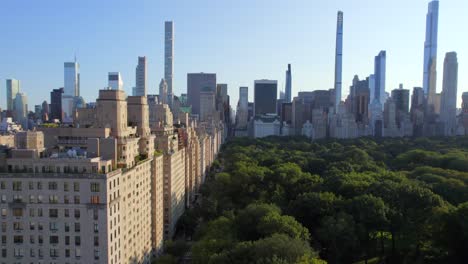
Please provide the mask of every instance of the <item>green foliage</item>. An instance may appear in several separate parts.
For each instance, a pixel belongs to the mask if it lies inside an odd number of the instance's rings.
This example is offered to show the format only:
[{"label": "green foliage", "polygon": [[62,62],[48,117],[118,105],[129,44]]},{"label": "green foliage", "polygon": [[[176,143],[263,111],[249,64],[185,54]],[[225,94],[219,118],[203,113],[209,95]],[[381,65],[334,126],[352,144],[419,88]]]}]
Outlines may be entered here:
[{"label": "green foliage", "polygon": [[311,142],[302,137],[270,137],[263,139],[233,139],[223,146],[215,168],[200,191],[202,195],[200,205],[182,221],[185,226],[196,225],[192,254],[194,263],[324,263],[320,258],[332,263],[445,263],[468,263],[468,152],[468,137],[449,138],[385,139],[378,141],[368,138],[349,140],[326,140]]}]

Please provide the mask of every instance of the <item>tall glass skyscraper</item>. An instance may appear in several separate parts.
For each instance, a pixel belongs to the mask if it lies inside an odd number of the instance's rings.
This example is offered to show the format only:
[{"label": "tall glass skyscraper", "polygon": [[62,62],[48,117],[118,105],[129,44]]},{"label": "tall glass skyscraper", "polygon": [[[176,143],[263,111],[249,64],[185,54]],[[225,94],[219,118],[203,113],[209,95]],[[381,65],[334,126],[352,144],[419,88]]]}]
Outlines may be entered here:
[{"label": "tall glass skyscraper", "polygon": [[375,78],[375,85],[374,98],[378,100],[382,106],[385,104],[385,100],[386,96],[385,92],[386,74],[386,51],[381,51],[375,58],[374,74]]},{"label": "tall glass skyscraper", "polygon": [[167,84],[168,102],[169,106],[172,107],[173,99],[173,79],[174,77],[173,72],[174,68],[173,64],[174,56],[174,25],[172,21],[165,21],[165,57],[164,55],[165,62],[165,71],[164,78]]},{"label": "tall glass skyscraper", "polygon": [[292,98],[292,79],[291,64],[288,64],[288,69],[286,72],[286,79],[285,96],[285,102],[291,102]]},{"label": "tall glass skyscraper", "polygon": [[138,64],[136,68],[136,83],[134,96],[146,96],[147,92],[147,62],[146,57],[138,57]]},{"label": "tall glass skyscraper", "polygon": [[76,61],[74,62],[65,62],[64,65],[64,95],[69,96],[79,96],[80,94],[80,80],[79,65]]},{"label": "tall glass skyscraper", "polygon": [[423,89],[425,94],[429,99],[430,104],[436,93],[436,80],[437,82],[436,74],[437,50],[438,28],[439,0],[434,0],[429,3],[427,16],[426,19],[426,35],[424,47],[424,64],[423,85]]},{"label": "tall glass skyscraper", "polygon": [[259,116],[267,114],[277,114],[276,108],[277,102],[277,80],[256,80],[254,83],[254,112],[255,116]]},{"label": "tall glass skyscraper", "polygon": [[12,111],[14,110],[14,101],[16,97],[16,96],[20,91],[20,81],[15,79],[7,79],[6,82],[6,86],[7,106],[7,110]]},{"label": "tall glass skyscraper", "polygon": [[338,106],[340,104],[342,95],[342,60],[343,38],[343,12],[339,11],[337,15],[337,22],[336,43],[335,66],[335,83],[334,87],[335,91],[335,112],[337,112]]}]

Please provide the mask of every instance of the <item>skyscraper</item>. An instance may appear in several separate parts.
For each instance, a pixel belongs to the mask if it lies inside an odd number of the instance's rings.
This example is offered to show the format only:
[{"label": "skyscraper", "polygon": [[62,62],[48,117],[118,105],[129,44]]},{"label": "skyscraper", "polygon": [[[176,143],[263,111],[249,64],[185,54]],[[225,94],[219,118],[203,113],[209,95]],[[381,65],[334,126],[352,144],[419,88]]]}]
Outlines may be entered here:
[{"label": "skyscraper", "polygon": [[123,90],[123,81],[120,72],[109,72],[108,75],[108,87],[109,87],[113,90]]},{"label": "skyscraper", "polygon": [[173,64],[174,56],[174,25],[172,21],[165,21],[165,57],[164,55],[165,62],[165,68],[164,79],[166,80],[169,105],[172,107],[173,95],[174,95],[173,90],[173,80],[174,76],[173,72],[174,68]]},{"label": "skyscraper", "polygon": [[[200,115],[200,95],[202,91],[205,92],[211,91],[214,95],[216,92],[216,74],[212,73],[188,73],[187,76],[187,85],[188,105],[192,105],[192,113]],[[168,84],[168,96],[169,94],[169,82]]]},{"label": "skyscraper", "polygon": [[374,70],[375,80],[375,85],[374,98],[377,99],[382,106],[385,104],[385,100],[386,96],[385,94],[386,72],[386,51],[381,51],[375,58],[375,66]]},{"label": "skyscraper", "polygon": [[457,104],[456,106],[457,98],[458,69],[457,52],[450,52],[446,54],[444,62],[443,82],[443,86],[441,102],[441,111],[440,116],[442,121],[445,125],[445,135],[451,136],[456,134],[457,119],[456,121]]},{"label": "skyscraper", "polygon": [[60,88],[58,89],[53,89],[53,90],[50,94],[50,118],[48,119],[52,120],[57,119],[61,121],[62,119],[62,97],[64,92],[64,88]]},{"label": "skyscraper", "polygon": [[161,79],[161,81],[159,87],[159,103],[164,104],[168,104],[168,97],[167,84],[165,80],[166,79]]},{"label": "skyscraper", "polygon": [[292,79],[291,64],[288,64],[288,69],[286,72],[286,79],[285,96],[285,102],[291,102],[292,98]]},{"label": "skyscraper", "polygon": [[277,96],[277,80],[256,80],[254,83],[254,115],[257,116],[268,114],[276,114]]},{"label": "skyscraper", "polygon": [[337,23],[336,42],[335,65],[335,83],[334,87],[335,91],[335,112],[337,112],[338,106],[340,104],[342,95],[342,60],[343,38],[343,12],[339,11],[337,15]]},{"label": "skyscraper", "polygon": [[16,97],[16,94],[20,92],[20,81],[15,79],[7,79],[6,82],[6,92],[7,110],[12,111],[14,110],[14,101]]},{"label": "skyscraper", "polygon": [[65,62],[64,65],[64,95],[69,96],[79,96],[80,94],[80,80],[79,65],[76,61],[74,62]]},{"label": "skyscraper", "polygon": [[429,103],[432,104],[433,98],[436,93],[436,74],[437,50],[438,28],[439,0],[434,0],[429,3],[428,7],[428,11],[426,19],[426,35],[424,47],[424,61],[423,88],[425,95],[429,99]]},{"label": "skyscraper", "polygon": [[236,127],[239,128],[243,128],[247,127],[248,117],[248,87],[240,87],[239,90],[239,99],[237,107],[236,118]]},{"label": "skyscraper", "polygon": [[136,83],[134,96],[146,96],[147,92],[147,62],[146,57],[138,57],[138,64],[136,68]]},{"label": "skyscraper", "polygon": [[14,114],[16,121],[22,124],[23,128],[23,129],[27,130],[28,128],[27,124],[28,124],[27,120],[28,110],[28,104],[26,95],[23,93],[17,93],[14,101],[15,107]]}]

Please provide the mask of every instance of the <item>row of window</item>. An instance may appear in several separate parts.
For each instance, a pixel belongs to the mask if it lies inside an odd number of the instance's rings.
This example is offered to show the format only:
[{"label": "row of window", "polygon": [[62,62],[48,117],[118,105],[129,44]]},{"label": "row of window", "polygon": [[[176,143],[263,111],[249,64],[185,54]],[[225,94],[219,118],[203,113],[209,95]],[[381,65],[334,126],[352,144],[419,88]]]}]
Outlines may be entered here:
[{"label": "row of window", "polygon": [[[29,252],[29,256],[32,257],[36,257],[43,258],[44,256],[44,251],[43,249],[39,249],[36,251],[35,249],[30,249]],[[22,248],[14,248],[13,251],[13,256],[17,258],[21,258],[25,256],[25,250]],[[60,257],[59,254],[59,249],[53,248],[51,248],[49,252],[50,252],[50,257],[55,258]],[[81,250],[80,248],[74,248],[75,254],[76,259],[81,257]],[[7,255],[8,250],[4,247],[1,251],[1,257],[3,258],[7,258],[8,254]],[[64,256],[67,258],[71,257],[71,249],[65,249]],[[100,253],[98,249],[94,250],[94,259],[97,260],[99,259]],[[37,251],[37,255],[36,254]]]},{"label": "row of window", "polygon": [[[72,167],[68,166],[61,167],[57,166],[58,167],[50,166],[40,166],[42,167],[35,166],[34,168],[34,172],[37,173],[41,173],[39,172],[46,173],[85,173],[89,172],[87,167],[82,167],[81,169],[77,166]],[[12,172],[27,173],[25,172],[33,173],[33,167],[28,166],[24,165],[25,166],[21,167],[18,165],[8,165],[8,172]],[[97,166],[93,166],[91,170],[92,173],[96,173],[98,172],[98,168]],[[105,171],[106,166],[102,166],[102,170]]]},{"label": "row of window", "polygon": [[[34,203],[38,203],[40,204],[44,202],[44,198],[43,195],[38,195],[37,197],[34,195],[29,195],[29,199],[28,202],[32,204]],[[21,203],[26,202],[21,194],[16,194],[14,195],[13,196],[13,202],[17,203]],[[49,201],[47,201],[51,204],[55,204],[59,203],[59,196],[57,195],[49,195]],[[90,202],[93,204],[99,204],[100,200],[99,195],[94,195],[90,197]],[[70,197],[71,196],[65,195],[64,194],[63,199],[63,203],[66,204],[71,204]],[[8,199],[7,195],[6,194],[2,194],[0,198],[0,202],[3,203],[7,203]],[[80,197],[79,195],[75,195],[74,197],[73,195],[73,203],[76,204],[80,204]]]},{"label": "row of window", "polygon": [[[28,190],[34,190],[35,188],[38,190],[42,190],[43,188],[43,182],[37,182],[35,185],[32,181],[28,182]],[[12,184],[12,189],[15,191],[22,191],[23,189],[23,182],[21,181],[13,181]],[[95,182],[91,182],[93,183],[90,183],[90,188],[91,192],[100,192],[100,183]],[[52,182],[48,182],[48,189],[51,190],[57,190],[59,189],[58,184],[57,182],[51,181]],[[73,182],[73,189],[76,193],[80,191],[80,183],[76,182]],[[70,191],[70,183],[64,181],[63,186],[63,190],[67,192]],[[7,183],[4,181],[0,181],[0,189],[4,191],[7,187]]]},{"label": "row of window", "polygon": [[[14,235],[13,238],[13,243],[16,244],[23,244],[24,242],[24,236],[22,235]],[[59,236],[55,235],[51,235],[53,236],[49,236],[49,244],[59,244]],[[81,237],[79,236],[75,236],[74,239],[74,245],[76,246],[80,246],[81,244]],[[35,244],[36,242],[36,238],[34,235],[30,235],[32,236],[29,236],[29,243],[31,244]],[[44,239],[42,235],[38,235],[37,238],[37,242],[38,244],[42,244],[44,243]],[[65,236],[64,239],[64,244],[66,245],[70,245],[71,237],[69,236]],[[1,235],[1,244],[6,246],[7,242],[7,236],[3,235],[2,237]],[[94,246],[99,246],[99,238],[98,236],[94,236],[93,243]]]},{"label": "row of window", "polygon": [[[43,209],[41,208],[30,208],[29,211],[29,217],[35,217],[37,214],[37,217],[43,217]],[[13,216],[16,217],[22,217],[23,215],[23,209],[21,208],[14,208],[13,211]],[[49,217],[52,218],[58,218],[59,212],[58,214],[58,209],[49,209]],[[8,215],[8,209],[2,207],[1,212],[1,217],[5,219]],[[74,217],[78,219],[80,218],[81,214],[81,213],[80,209],[74,209]],[[98,220],[98,209],[94,208],[96,209],[93,209],[93,218],[94,220]],[[68,218],[69,216],[70,218],[70,209],[64,209],[64,217]],[[99,199],[96,200],[99,202]]]},{"label": "row of window", "polygon": [[[37,222],[37,226],[35,222],[30,222],[29,225],[29,230],[34,231],[32,230],[36,230],[36,226],[38,231],[40,231],[44,230],[44,228],[43,223],[39,222]],[[13,222],[13,230],[16,231],[20,231],[24,230],[24,227],[22,222]],[[49,231],[59,231],[58,223],[54,222],[50,222],[49,225]],[[81,230],[81,224],[75,221],[74,226],[74,232],[80,232]],[[2,221],[1,226],[1,231],[4,233],[8,232],[7,231],[7,223]],[[70,223],[64,223],[64,231],[66,232],[70,232]],[[94,225],[94,232],[98,234],[98,225],[96,222]]]}]

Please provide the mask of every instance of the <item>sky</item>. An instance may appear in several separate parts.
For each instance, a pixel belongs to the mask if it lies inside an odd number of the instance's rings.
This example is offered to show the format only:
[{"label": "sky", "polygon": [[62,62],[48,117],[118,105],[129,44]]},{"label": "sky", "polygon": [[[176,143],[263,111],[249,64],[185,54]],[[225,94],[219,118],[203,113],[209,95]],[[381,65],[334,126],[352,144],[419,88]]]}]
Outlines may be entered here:
[{"label": "sky", "polygon": [[[249,100],[253,101],[253,84],[256,79],[278,79],[279,90],[284,90],[286,65],[292,63],[293,97],[299,92],[333,88],[334,79],[334,64],[336,21],[336,11],[344,11],[343,99],[347,95],[354,75],[364,78],[373,72],[374,58],[380,50],[387,50],[387,73],[386,91],[389,92],[401,83],[407,88],[422,86],[425,27],[428,0],[326,0],[164,0],[85,0],[75,1],[53,0],[0,1],[1,18],[0,31],[0,105],[3,110],[6,105],[6,79],[13,78],[21,80],[21,90],[28,95],[29,111],[46,99],[50,103],[50,91],[63,86],[63,63],[74,59],[75,54],[80,65],[81,83],[81,94],[88,103],[96,100],[99,90],[107,86],[107,72],[121,71],[125,90],[130,95],[135,82],[135,70],[138,56],[148,56],[148,94],[158,94],[158,83],[164,75],[164,21],[173,20],[175,29],[174,94],[186,93],[187,73],[200,72],[217,73],[217,83],[227,83],[233,109],[237,103],[240,86],[249,86]],[[468,10],[468,0],[440,0],[437,78],[437,92],[442,90],[443,60],[446,52],[457,51],[459,64],[458,107],[461,102],[461,93],[468,90],[468,46],[465,17]]]}]

